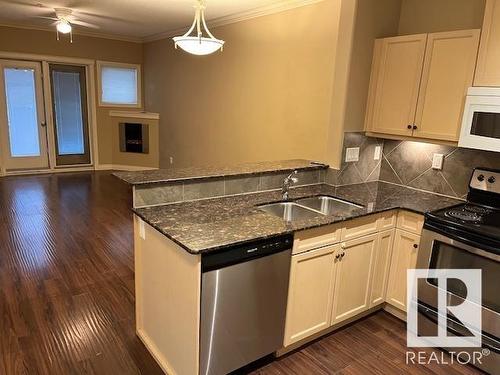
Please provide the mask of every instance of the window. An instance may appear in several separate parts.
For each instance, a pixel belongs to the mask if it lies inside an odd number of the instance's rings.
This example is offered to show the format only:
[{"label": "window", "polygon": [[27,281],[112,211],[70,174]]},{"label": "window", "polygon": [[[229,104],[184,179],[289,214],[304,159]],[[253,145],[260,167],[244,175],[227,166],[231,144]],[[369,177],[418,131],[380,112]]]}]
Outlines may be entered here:
[{"label": "window", "polygon": [[126,107],[141,107],[141,78],[140,65],[105,62],[97,62],[99,78],[99,106]]}]

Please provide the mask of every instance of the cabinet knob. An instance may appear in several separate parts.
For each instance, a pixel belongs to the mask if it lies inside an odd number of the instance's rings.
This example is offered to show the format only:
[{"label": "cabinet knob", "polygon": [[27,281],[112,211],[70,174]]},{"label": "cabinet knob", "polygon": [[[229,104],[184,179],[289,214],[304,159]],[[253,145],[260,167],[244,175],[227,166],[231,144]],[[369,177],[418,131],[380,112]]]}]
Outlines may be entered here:
[{"label": "cabinet knob", "polygon": [[341,257],[341,254],[337,254],[335,257],[336,261],[337,260]]},{"label": "cabinet knob", "polygon": [[413,246],[416,250],[418,248],[418,244],[413,244]]},{"label": "cabinet knob", "polygon": [[417,130],[419,128],[415,125],[413,125],[412,129],[415,130]]},{"label": "cabinet knob", "polygon": [[496,179],[494,176],[492,176],[488,178],[488,182],[492,184],[495,183]]},{"label": "cabinet knob", "polygon": [[341,257],[342,259],[345,255],[345,252],[342,252]]},{"label": "cabinet knob", "polygon": [[410,131],[412,129],[412,125],[407,125],[407,127]]}]

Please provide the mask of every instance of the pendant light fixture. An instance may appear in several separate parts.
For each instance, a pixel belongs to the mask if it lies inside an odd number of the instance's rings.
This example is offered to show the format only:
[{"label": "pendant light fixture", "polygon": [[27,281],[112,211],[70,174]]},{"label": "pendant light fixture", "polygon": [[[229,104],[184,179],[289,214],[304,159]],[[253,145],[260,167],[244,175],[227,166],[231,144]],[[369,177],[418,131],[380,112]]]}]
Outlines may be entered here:
[{"label": "pendant light fixture", "polygon": [[[204,15],[205,4],[204,0],[197,0],[198,2],[195,8],[195,15],[193,23],[189,30],[184,35],[173,38],[175,48],[179,47],[189,53],[196,55],[207,55],[223,49],[224,41],[216,38],[211,34],[207,27]],[[189,36],[196,29],[196,35]],[[206,37],[203,36],[203,31],[208,36]]]}]

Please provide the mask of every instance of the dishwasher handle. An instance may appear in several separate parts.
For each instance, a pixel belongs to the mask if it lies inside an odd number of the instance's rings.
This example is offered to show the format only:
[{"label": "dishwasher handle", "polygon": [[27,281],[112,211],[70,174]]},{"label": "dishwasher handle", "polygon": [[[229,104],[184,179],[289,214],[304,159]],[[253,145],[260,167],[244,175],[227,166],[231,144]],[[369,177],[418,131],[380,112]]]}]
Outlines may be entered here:
[{"label": "dishwasher handle", "polygon": [[202,272],[207,272],[252,260],[291,249],[293,242],[293,235],[285,235],[283,236],[275,237],[234,246],[218,251],[202,254]]}]

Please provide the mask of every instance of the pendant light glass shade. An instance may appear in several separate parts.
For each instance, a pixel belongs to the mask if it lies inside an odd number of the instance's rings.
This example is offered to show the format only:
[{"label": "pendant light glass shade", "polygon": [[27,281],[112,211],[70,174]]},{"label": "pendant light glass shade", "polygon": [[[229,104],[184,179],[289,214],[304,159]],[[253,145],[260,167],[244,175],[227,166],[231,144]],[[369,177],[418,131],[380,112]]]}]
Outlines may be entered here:
[{"label": "pendant light glass shade", "polygon": [[[173,37],[175,48],[179,47],[189,53],[196,55],[207,55],[223,49],[224,41],[215,38],[209,31],[204,18],[204,10],[205,8],[203,0],[198,0],[198,3],[196,7],[195,17],[191,27],[184,36]],[[196,35],[190,35],[196,27],[197,33]],[[209,37],[203,37],[202,27],[207,35]]]}]

